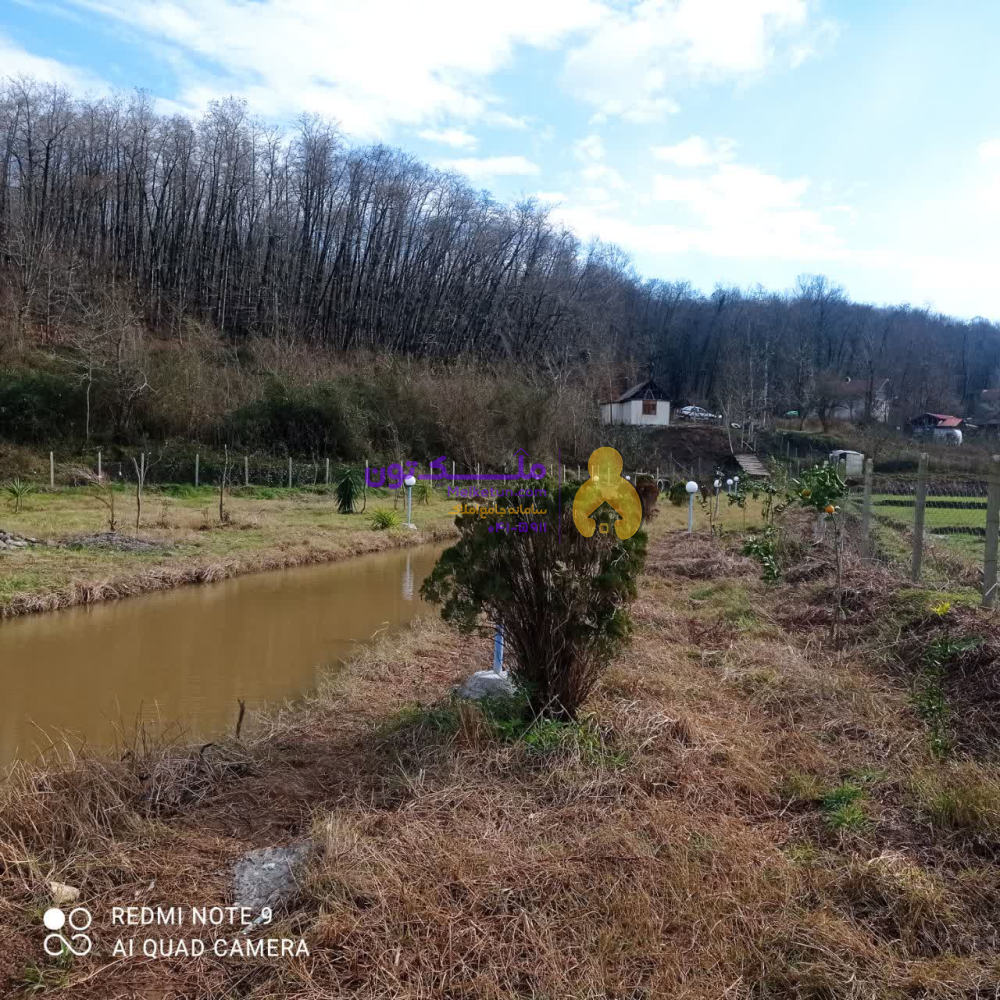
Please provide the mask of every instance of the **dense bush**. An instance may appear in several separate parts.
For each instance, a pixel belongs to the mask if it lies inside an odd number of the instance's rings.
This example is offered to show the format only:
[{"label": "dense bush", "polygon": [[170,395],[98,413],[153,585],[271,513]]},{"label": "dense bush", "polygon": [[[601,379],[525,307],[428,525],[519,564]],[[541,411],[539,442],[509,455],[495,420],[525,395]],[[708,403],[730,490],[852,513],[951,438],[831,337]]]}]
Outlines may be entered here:
[{"label": "dense bush", "polygon": [[638,477],[636,484],[636,489],[642,505],[643,520],[654,518],[658,514],[657,503],[659,492],[656,483],[650,476]]},{"label": "dense bush", "polygon": [[229,418],[230,436],[237,447],[252,448],[265,445],[272,449],[279,446],[290,453],[324,455],[336,454],[358,457],[349,453],[357,450],[357,443],[349,440],[349,429],[344,414],[344,398],[337,386],[325,382],[305,387],[290,387],[273,378],[269,383],[264,398],[239,408]]},{"label": "dense bush", "polygon": [[[612,530],[585,538],[576,530],[570,514],[576,486],[559,486],[546,479],[547,498],[533,504],[540,512],[492,522],[473,513],[456,519],[461,539],[444,553],[421,589],[425,598],[442,606],[442,616],[466,633],[503,627],[510,670],[516,683],[526,693],[534,713],[555,717],[574,717],[607,665],[631,634],[628,606],[636,593],[636,580],[646,558],[646,534],[641,531],[622,542]],[[501,530],[503,522],[515,530]]]},{"label": "dense bush", "polygon": [[668,494],[669,501],[675,506],[682,506],[688,504],[688,495],[685,482],[681,481],[674,484],[670,487]]},{"label": "dense bush", "polygon": [[65,440],[73,435],[74,431],[82,432],[86,409],[84,390],[70,379],[57,373],[41,370],[0,370],[0,427],[5,438],[16,443],[47,443]]}]

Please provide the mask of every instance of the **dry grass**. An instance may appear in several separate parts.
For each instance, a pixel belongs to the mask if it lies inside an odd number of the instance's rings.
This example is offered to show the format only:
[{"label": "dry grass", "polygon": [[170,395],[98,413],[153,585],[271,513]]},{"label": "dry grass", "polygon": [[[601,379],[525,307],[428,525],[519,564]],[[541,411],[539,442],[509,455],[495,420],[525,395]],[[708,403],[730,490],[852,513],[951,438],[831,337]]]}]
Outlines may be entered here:
[{"label": "dry grass", "polygon": [[[887,653],[888,614],[894,599],[887,580],[854,580],[847,648],[834,652],[827,644],[829,580],[765,587],[755,566],[708,541],[672,534],[668,512],[655,522],[650,569],[635,609],[637,640],[607,676],[580,726],[513,737],[487,712],[449,700],[449,685],[489,658],[485,642],[459,640],[432,619],[365,649],[302,707],[272,719],[247,746],[228,742],[210,754],[174,747],[110,764],[84,764],[51,787],[24,773],[1,807],[0,878],[5,969],[16,975],[40,955],[37,913],[46,877],[81,885],[88,901],[222,902],[228,862],[247,847],[284,842],[310,830],[322,848],[282,922],[282,932],[308,940],[311,958],[251,964],[219,961],[106,964],[107,956],[79,961],[60,982],[71,996],[284,997],[531,998],[963,998],[992,995],[1000,975],[993,930],[1000,915],[1000,868],[994,863],[998,793],[986,760],[935,761],[906,678]],[[163,790],[152,798],[143,791],[152,780]]]}]

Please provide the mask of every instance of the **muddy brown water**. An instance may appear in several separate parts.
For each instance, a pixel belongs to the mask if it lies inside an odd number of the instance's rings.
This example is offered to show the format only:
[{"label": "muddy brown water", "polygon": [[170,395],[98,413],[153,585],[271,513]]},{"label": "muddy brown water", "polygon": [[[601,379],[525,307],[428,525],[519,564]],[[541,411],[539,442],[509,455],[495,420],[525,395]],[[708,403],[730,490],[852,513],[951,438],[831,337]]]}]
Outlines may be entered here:
[{"label": "muddy brown water", "polygon": [[440,545],[356,557],[345,561],[240,577],[222,582],[0,622],[0,766],[18,759],[35,759],[54,733],[67,732],[96,746],[115,746],[120,731],[144,722],[150,730],[210,738],[235,726],[240,698],[249,708],[288,701],[314,690],[322,673],[336,668],[359,645],[433,610],[421,601],[418,589],[442,550]]}]

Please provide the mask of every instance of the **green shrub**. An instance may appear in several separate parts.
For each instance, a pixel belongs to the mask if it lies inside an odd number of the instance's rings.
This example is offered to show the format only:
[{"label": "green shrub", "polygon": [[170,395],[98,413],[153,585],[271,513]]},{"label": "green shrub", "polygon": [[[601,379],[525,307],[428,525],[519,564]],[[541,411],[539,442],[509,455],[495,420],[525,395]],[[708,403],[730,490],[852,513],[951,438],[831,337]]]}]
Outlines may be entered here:
[{"label": "green shrub", "polygon": [[24,501],[34,490],[34,486],[19,478],[15,478],[2,489],[7,497],[7,506],[16,514],[20,512]]},{"label": "green shrub", "polygon": [[[612,530],[585,539],[574,526],[571,515],[574,488],[546,480],[546,498],[536,514],[517,515],[529,528],[524,531],[505,531],[472,513],[455,520],[461,536],[458,543],[445,551],[421,589],[425,598],[442,606],[442,616],[465,633],[484,631],[491,634],[496,623],[503,628],[510,670],[516,685],[528,695],[533,716],[573,718],[610,660],[631,636],[628,606],[636,594],[636,580],[646,558],[646,535],[641,531],[622,542]],[[599,510],[599,519],[610,525],[610,517]]]},{"label": "green shrub", "polygon": [[685,482],[679,482],[672,485],[669,490],[668,494],[669,502],[675,506],[685,506],[688,502],[688,496]]},{"label": "green shrub", "polygon": [[338,473],[336,484],[336,498],[339,512],[343,514],[353,514],[359,499],[364,496],[365,490],[364,475],[357,467],[345,466]]},{"label": "green shrub", "polygon": [[372,530],[385,530],[397,527],[403,523],[401,515],[396,511],[385,508],[376,508],[369,517],[369,523]]}]

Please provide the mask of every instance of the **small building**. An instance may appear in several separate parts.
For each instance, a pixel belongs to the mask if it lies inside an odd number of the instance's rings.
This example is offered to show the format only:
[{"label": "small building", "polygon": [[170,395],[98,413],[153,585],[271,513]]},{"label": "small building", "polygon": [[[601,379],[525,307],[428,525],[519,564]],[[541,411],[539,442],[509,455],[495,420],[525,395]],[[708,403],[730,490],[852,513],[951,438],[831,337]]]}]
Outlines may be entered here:
[{"label": "small building", "polygon": [[[891,401],[890,384],[888,379],[866,380],[846,378],[845,380],[826,383],[823,387],[823,395],[828,398],[827,411],[827,419],[854,422],[869,419],[878,423],[888,422]],[[869,401],[871,405],[871,414],[868,413]]]},{"label": "small building", "polygon": [[864,475],[864,454],[855,450],[838,449],[830,452],[829,458],[830,462],[839,468],[843,466],[847,476],[855,477]]},{"label": "small building", "polygon": [[602,424],[609,425],[653,426],[668,426],[670,422],[671,404],[665,392],[651,378],[629,389],[616,399],[600,404]]},{"label": "small building", "polygon": [[926,412],[911,419],[910,423],[914,438],[929,438],[940,443],[955,445],[961,445],[963,440],[963,433],[961,429],[964,423],[963,418],[951,415]]},{"label": "small building", "polygon": [[926,412],[911,419],[910,424],[914,432],[937,429],[960,429],[963,423],[963,418],[952,415]]}]

